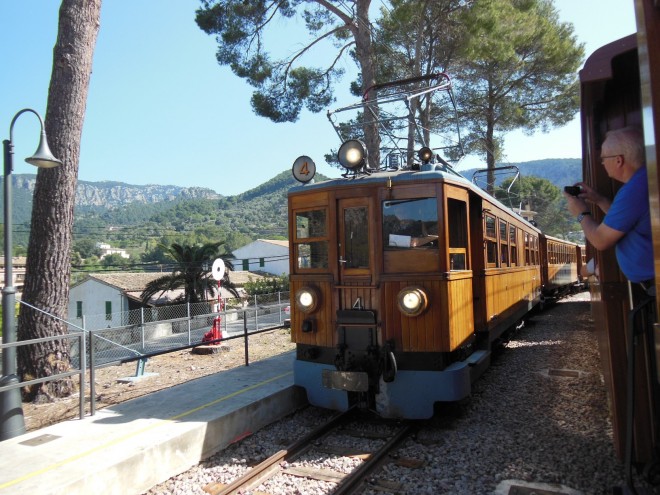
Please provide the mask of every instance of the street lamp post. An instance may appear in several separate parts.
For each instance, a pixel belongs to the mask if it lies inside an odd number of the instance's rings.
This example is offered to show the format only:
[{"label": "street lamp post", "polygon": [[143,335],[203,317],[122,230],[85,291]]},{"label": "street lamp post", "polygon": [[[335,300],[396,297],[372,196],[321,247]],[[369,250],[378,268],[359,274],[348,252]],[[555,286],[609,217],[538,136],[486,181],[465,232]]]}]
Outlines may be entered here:
[{"label": "street lamp post", "polygon": [[[18,117],[25,112],[30,112],[35,114],[39,120],[41,128],[41,136],[38,148],[32,157],[26,158],[25,161],[40,168],[51,168],[63,163],[53,156],[48,146],[43,120],[37,112],[31,109],[23,109],[16,114],[12,120],[10,126],[9,140],[3,140],[4,156],[4,243],[5,283],[2,292],[2,314],[3,344],[15,343],[17,339],[17,333],[15,317],[15,289],[13,285],[13,263],[12,256],[13,248],[12,225],[12,189],[11,176],[13,169],[13,127]],[[0,392],[0,441],[12,438],[25,432],[25,427],[20,392],[18,388]],[[18,380],[16,373],[16,347],[4,349],[2,353],[2,377],[0,381],[0,386],[5,386],[17,384]]]}]

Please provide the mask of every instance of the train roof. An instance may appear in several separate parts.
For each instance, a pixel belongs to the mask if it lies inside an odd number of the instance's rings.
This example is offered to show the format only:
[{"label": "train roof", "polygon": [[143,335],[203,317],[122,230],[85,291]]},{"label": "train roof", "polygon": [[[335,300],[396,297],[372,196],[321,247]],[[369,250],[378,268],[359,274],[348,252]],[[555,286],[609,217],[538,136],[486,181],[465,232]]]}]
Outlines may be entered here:
[{"label": "train roof", "polygon": [[410,182],[431,181],[452,182],[462,186],[502,209],[526,224],[531,228],[541,233],[540,229],[527,221],[515,211],[498,200],[456,171],[442,164],[424,164],[417,170],[375,171],[368,174],[361,174],[353,176],[330,179],[320,182],[311,182],[293,187],[289,190],[289,194],[311,190],[344,187],[352,187],[360,185],[381,184],[391,180],[393,184]]}]

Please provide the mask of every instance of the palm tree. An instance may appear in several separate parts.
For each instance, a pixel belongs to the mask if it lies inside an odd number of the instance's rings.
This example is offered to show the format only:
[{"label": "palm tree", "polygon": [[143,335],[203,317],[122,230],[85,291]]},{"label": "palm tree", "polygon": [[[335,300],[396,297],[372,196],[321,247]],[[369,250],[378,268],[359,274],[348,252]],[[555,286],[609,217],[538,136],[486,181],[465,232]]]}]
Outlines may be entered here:
[{"label": "palm tree", "polygon": [[168,247],[162,246],[167,257],[174,261],[175,265],[172,273],[149,282],[141,294],[142,303],[146,304],[155,294],[162,294],[168,291],[184,288],[185,294],[179,299],[185,302],[195,303],[206,301],[208,291],[212,294],[216,291],[215,285],[209,280],[210,270],[213,261],[218,257],[222,258],[227,268],[222,285],[238,298],[238,293],[235,287],[229,280],[227,273],[234,268],[229,256],[218,255],[223,242],[217,242],[200,245],[186,246],[175,243]]}]

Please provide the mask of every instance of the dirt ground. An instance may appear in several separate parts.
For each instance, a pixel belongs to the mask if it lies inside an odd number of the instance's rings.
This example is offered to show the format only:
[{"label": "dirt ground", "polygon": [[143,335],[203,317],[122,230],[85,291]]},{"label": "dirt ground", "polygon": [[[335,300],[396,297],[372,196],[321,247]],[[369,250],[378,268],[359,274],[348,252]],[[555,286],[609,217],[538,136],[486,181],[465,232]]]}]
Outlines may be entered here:
[{"label": "dirt ground", "polygon": [[[220,350],[213,354],[196,354],[189,349],[161,355],[149,359],[145,368],[145,373],[155,373],[156,375],[144,377],[140,380],[127,383],[119,381],[123,378],[135,376],[136,363],[129,363],[119,366],[111,366],[96,370],[95,382],[96,392],[96,410],[198,378],[245,365],[245,352],[242,338],[224,342]],[[78,417],[79,409],[79,393],[72,397],[45,404],[23,403],[26,431],[32,431],[69,419]],[[289,329],[281,329],[249,337],[249,360],[252,362],[295,349],[295,345],[291,342]],[[90,405],[89,374],[85,386],[85,412],[89,415]],[[73,378],[78,384],[78,377]]]}]

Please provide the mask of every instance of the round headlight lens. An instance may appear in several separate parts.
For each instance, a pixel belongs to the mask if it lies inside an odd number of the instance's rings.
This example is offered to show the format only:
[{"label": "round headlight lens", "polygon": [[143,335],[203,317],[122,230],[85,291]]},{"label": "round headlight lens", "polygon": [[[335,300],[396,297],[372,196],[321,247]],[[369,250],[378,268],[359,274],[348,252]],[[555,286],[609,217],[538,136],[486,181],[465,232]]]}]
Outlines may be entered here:
[{"label": "round headlight lens", "polygon": [[318,303],[319,299],[318,294],[316,290],[310,287],[303,287],[297,291],[296,296],[295,296],[297,305],[300,310],[305,313],[309,313],[315,309]]},{"label": "round headlight lens", "polygon": [[355,170],[365,165],[367,156],[367,150],[365,145],[362,141],[354,139],[344,142],[339,149],[338,154],[338,160],[342,166],[350,170]]},{"label": "round headlight lens", "polygon": [[417,316],[427,309],[428,303],[428,298],[424,290],[419,287],[406,287],[399,292],[397,299],[399,309],[405,316]]},{"label": "round headlight lens", "polygon": [[427,147],[422,147],[418,152],[418,156],[420,160],[424,163],[428,163],[431,159],[433,157],[433,153],[431,149]]}]

